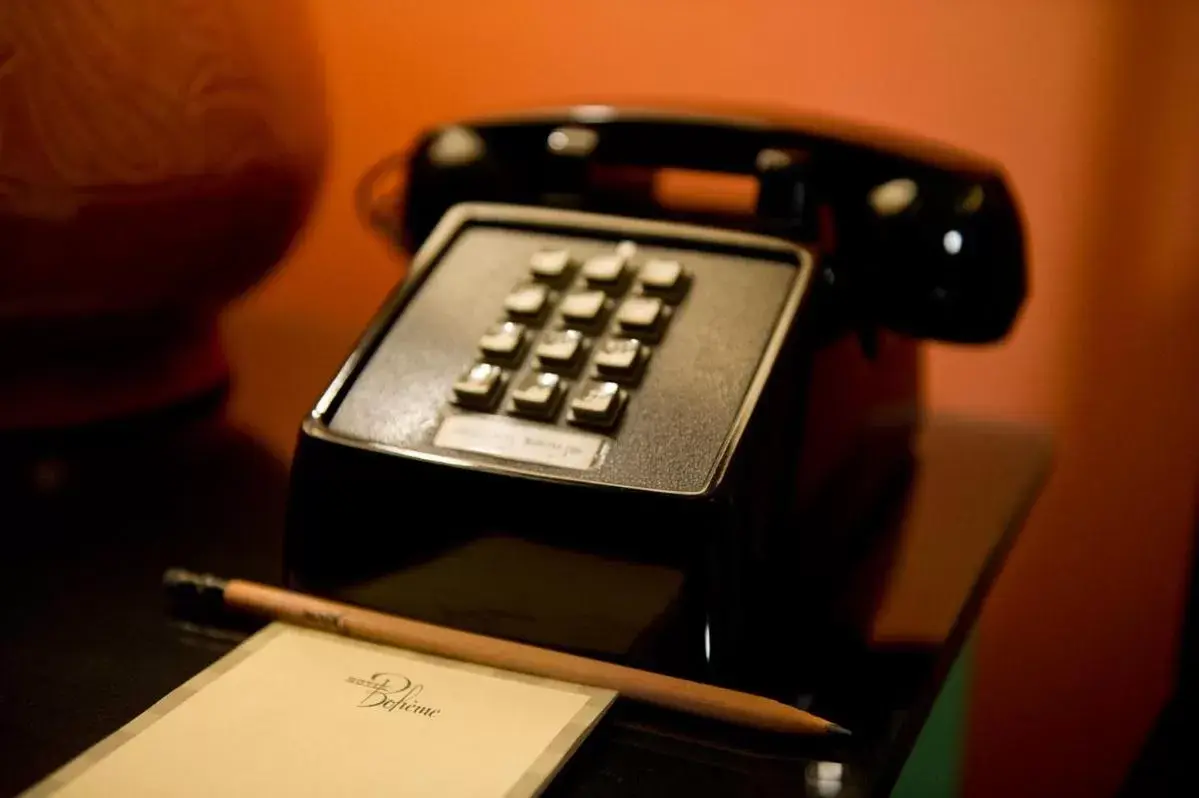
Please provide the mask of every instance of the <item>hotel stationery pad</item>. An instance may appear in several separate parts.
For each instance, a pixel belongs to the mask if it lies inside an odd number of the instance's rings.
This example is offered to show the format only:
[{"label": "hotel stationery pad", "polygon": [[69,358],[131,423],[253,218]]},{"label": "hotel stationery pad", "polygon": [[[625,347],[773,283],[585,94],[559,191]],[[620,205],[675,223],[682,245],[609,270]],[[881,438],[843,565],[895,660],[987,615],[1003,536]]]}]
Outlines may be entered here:
[{"label": "hotel stationery pad", "polygon": [[273,795],[435,796],[441,798],[537,796],[610,705],[616,693],[396,649],[274,622],[122,728],[24,794],[28,797],[86,798],[92,796],[250,796]]}]

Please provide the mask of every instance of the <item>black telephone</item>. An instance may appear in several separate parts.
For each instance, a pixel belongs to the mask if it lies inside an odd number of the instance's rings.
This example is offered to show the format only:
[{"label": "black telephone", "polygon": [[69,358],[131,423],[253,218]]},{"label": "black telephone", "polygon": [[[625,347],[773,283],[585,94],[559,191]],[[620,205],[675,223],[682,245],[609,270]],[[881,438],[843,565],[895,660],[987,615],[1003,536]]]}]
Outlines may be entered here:
[{"label": "black telephone", "polygon": [[[802,622],[823,612],[821,598],[856,545],[852,534],[908,462],[907,440],[919,417],[918,338],[979,342],[998,340],[1010,329],[1026,293],[1021,221],[1001,170],[975,157],[839,127],[800,127],[767,119],[584,107],[459,123],[427,132],[406,158],[405,192],[390,211],[397,244],[416,252],[409,277],[390,298],[303,425],[293,469],[287,544],[289,579],[299,587],[453,625],[655,667],[768,693],[789,694],[803,658]],[[664,168],[747,175],[756,179],[756,198],[742,209],[677,207],[655,195],[652,176]],[[647,639],[667,618],[689,652],[685,665],[657,660]],[[645,610],[631,626],[606,611],[625,593],[640,596]]]}]

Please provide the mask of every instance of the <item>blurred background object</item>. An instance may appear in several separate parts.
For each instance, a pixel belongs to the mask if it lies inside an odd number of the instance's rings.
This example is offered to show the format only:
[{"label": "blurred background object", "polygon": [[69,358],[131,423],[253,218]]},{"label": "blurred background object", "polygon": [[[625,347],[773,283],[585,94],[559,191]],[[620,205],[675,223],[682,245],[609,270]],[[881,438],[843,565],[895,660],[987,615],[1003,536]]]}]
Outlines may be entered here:
[{"label": "blurred background object", "polygon": [[303,0],[214,0],[198,3],[181,0],[13,1],[0,4],[0,360],[5,388],[0,394],[0,430],[72,426],[158,407],[219,387],[228,371],[216,334],[216,316],[223,305],[259,280],[286,251],[307,214],[322,173],[326,139],[322,73]]}]

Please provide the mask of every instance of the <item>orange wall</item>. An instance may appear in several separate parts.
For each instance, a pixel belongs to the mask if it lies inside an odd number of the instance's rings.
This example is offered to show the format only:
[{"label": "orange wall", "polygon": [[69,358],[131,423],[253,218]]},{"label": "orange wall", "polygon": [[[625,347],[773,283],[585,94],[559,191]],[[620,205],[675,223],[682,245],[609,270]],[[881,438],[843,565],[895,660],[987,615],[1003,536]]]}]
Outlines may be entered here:
[{"label": "orange wall", "polygon": [[[1197,361],[1199,354],[1199,240],[1195,237],[1199,69],[1186,48],[1199,38],[1199,3],[1084,0],[609,0],[603,3],[479,0],[461,3],[416,3],[397,0],[311,0],[327,64],[333,148],[325,192],[304,239],[276,275],[227,319],[238,377],[234,411],[249,414],[254,406],[286,408],[272,428],[273,446],[287,451],[298,420],[398,274],[398,263],[355,219],[349,198],[356,177],[379,155],[409,142],[420,127],[466,114],[565,100],[687,98],[784,105],[895,126],[986,153],[1007,164],[1024,204],[1031,231],[1035,299],[1008,345],[984,351],[935,348],[929,356],[930,393],[936,406],[1046,420],[1060,429],[1059,469],[990,601],[983,621],[967,777],[969,796],[1109,793],[1166,689],[1184,567],[1199,428]],[[263,362],[270,339],[301,336],[312,345],[303,363]]]}]

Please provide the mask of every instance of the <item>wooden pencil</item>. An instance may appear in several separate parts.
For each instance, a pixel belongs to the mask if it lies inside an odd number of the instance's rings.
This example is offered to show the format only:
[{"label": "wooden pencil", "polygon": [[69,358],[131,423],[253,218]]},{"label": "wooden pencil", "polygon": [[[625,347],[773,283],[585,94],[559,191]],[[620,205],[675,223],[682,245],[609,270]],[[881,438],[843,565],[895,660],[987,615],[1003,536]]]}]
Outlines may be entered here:
[{"label": "wooden pencil", "polygon": [[210,605],[218,602],[229,609],[318,629],[353,638],[564,681],[614,690],[628,698],[688,713],[770,731],[794,734],[849,734],[848,730],[827,720],[769,698],[533,646],[449,628],[352,606],[250,581],[195,574],[181,569],[170,569],[164,576],[164,585],[173,596]]}]

